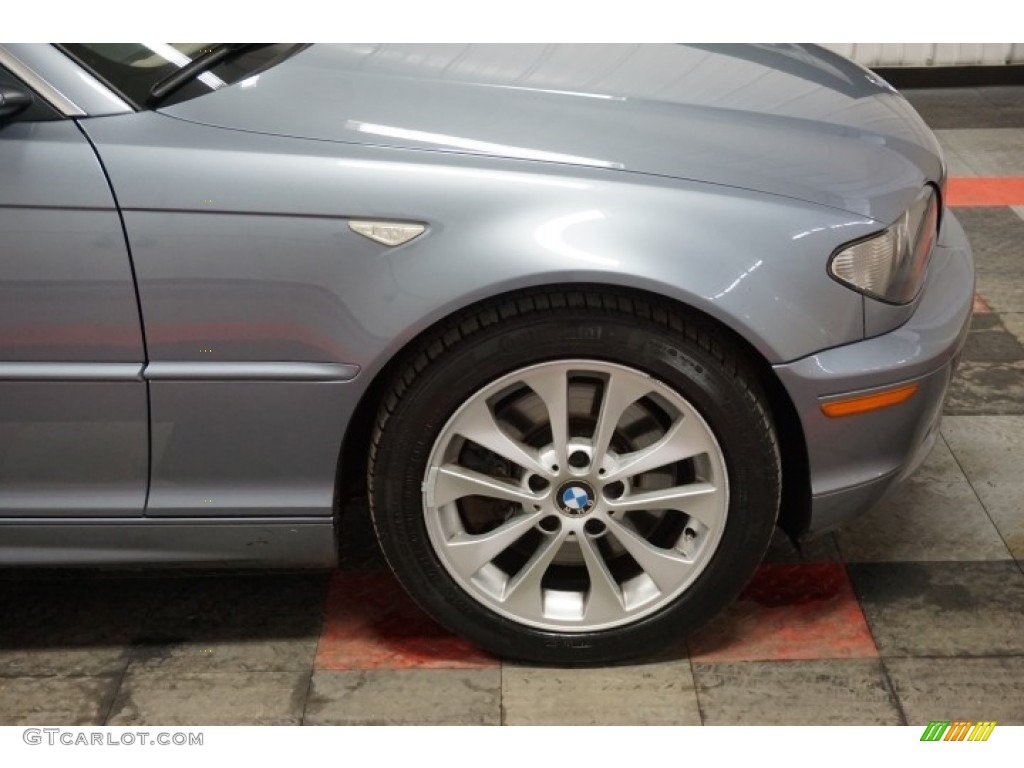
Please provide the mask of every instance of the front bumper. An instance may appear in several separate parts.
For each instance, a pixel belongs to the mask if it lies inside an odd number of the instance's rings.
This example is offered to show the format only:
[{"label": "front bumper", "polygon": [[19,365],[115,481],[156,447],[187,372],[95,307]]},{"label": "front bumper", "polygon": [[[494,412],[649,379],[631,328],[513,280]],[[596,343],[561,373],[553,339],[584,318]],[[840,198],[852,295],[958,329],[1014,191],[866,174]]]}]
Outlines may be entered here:
[{"label": "front bumper", "polygon": [[[838,526],[872,506],[921,465],[935,443],[944,400],[970,324],[974,293],[974,269],[972,251],[962,228],[948,209],[944,214],[941,236],[933,253],[926,282],[914,313],[904,325],[884,335],[824,351],[774,369],[791,397],[801,421],[807,445],[811,492],[811,510],[807,532],[815,532]],[[908,402],[863,414],[831,419],[822,412],[821,405],[838,396],[859,395],[912,382],[920,388]]]}]

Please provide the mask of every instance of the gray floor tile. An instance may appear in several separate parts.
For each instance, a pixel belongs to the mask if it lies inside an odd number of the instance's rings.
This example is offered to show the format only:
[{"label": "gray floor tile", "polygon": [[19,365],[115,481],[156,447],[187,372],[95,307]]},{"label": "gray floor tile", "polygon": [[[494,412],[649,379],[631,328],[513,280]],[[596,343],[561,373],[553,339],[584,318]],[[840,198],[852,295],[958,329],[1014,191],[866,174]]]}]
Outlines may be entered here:
[{"label": "gray floor tile", "polygon": [[116,676],[103,676],[0,677],[0,725],[95,725],[102,724],[120,677]]},{"label": "gray floor tile", "polygon": [[1000,562],[945,563],[851,563],[848,569],[881,656],[971,656],[1024,654],[1024,575],[1015,563],[1009,560]]},{"label": "gray floor tile", "polygon": [[999,415],[1024,414],[1024,361],[1000,362],[984,362],[962,361],[957,369],[944,410],[945,414],[960,415]]},{"label": "gray floor tile", "polygon": [[980,274],[990,274],[1002,279],[1013,278],[1024,284],[1024,221],[1007,207],[960,207],[954,212],[964,227],[974,252],[976,271]]},{"label": "gray floor tile", "polygon": [[221,638],[205,641],[201,639],[169,644],[149,644],[137,646],[133,653],[130,668],[155,668],[200,671],[308,671],[312,666],[319,636],[313,634],[304,638],[291,638],[225,639]]},{"label": "gray floor tile", "polygon": [[990,99],[986,99],[978,88],[972,87],[951,87],[947,88],[909,88],[901,89],[901,94],[916,107],[945,106],[965,109],[982,107],[987,105],[996,106]]},{"label": "gray floor tile", "polygon": [[948,659],[889,659],[884,662],[895,690],[910,724],[925,725],[932,720],[996,721],[1000,725],[1024,725],[1024,657],[1004,657],[998,658]]},{"label": "gray floor tile", "polygon": [[1010,209],[1023,220],[1024,218],[1024,206],[1014,206]]},{"label": "gray floor tile", "polygon": [[1010,123],[1001,114],[1001,110],[997,105],[986,99],[975,88],[944,88],[942,89],[903,89],[902,92],[929,126],[934,130],[955,129],[972,129],[988,125],[1005,125]]},{"label": "gray floor tile", "polygon": [[999,534],[945,443],[940,439],[922,467],[894,494],[838,532],[837,537],[842,556],[847,562],[878,561],[1003,560],[1011,557]]},{"label": "gray floor tile", "polygon": [[1024,348],[1019,340],[1005,328],[1001,320],[1001,316],[993,313],[982,313],[974,316],[962,353],[962,360],[968,362],[1010,362],[1024,360]]},{"label": "gray floor tile", "polygon": [[933,129],[982,129],[1024,127],[1024,89],[1020,86],[992,86],[973,88],[936,88],[900,89]]},{"label": "gray floor tile", "polygon": [[900,714],[894,698],[888,687],[882,667],[877,660],[844,660],[840,661],[781,661],[694,665],[694,676],[705,725],[879,725],[900,723]]},{"label": "gray floor tile", "polygon": [[1012,118],[1004,114],[1002,110],[990,105],[984,105],[978,108],[978,112],[974,113],[959,106],[934,105],[925,107],[919,107],[918,112],[932,130],[975,130],[984,126],[1001,127],[1013,127],[1014,123]]},{"label": "gray floor tile", "polygon": [[998,313],[1013,312],[1024,312],[1024,284],[1018,280],[1007,280],[997,275],[981,273],[976,276],[976,290],[982,297],[992,310]]},{"label": "gray floor tile", "polygon": [[567,669],[505,665],[502,672],[502,700],[503,722],[508,725],[701,725],[701,720],[689,662],[686,658],[674,661],[598,668],[579,668]]},{"label": "gray floor tile", "polygon": [[949,129],[945,129],[934,126],[930,126],[945,156],[956,153],[956,150],[949,137],[953,132]]},{"label": "gray floor tile", "polygon": [[1009,108],[1018,109],[1024,106],[1024,86],[1018,85],[997,85],[993,86],[980,86],[976,90],[984,100],[1001,108]]},{"label": "gray floor tile", "polygon": [[189,672],[159,669],[129,669],[118,691],[111,712],[109,725],[300,725],[309,679],[309,672]]},{"label": "gray floor tile", "polygon": [[1001,321],[1007,332],[1014,336],[1021,344],[1024,344],[1024,312],[1004,312],[999,315]]},{"label": "gray floor tile", "polygon": [[1024,416],[964,416],[945,418],[942,431],[953,452],[1013,555],[1020,560],[1024,560]]},{"label": "gray floor tile", "polygon": [[969,178],[979,176],[974,171],[955,149],[944,147],[943,152],[946,163],[948,176],[955,177]]},{"label": "gray floor tile", "polygon": [[417,670],[319,671],[314,674],[305,713],[304,723],[314,725],[495,725],[500,723],[501,669],[495,668],[483,670]]},{"label": "gray floor tile", "polygon": [[1001,107],[999,110],[1002,124],[1018,128],[1024,128],[1024,106],[1016,105],[1018,106],[1009,106]]},{"label": "gray floor tile", "polygon": [[1024,334],[1024,313],[1004,312],[1000,314],[990,313],[980,313],[974,315],[962,354],[961,360],[973,362],[1011,362],[1024,360],[1024,344],[1021,339]]},{"label": "gray floor tile", "polygon": [[63,646],[64,641],[56,637],[50,640],[39,638],[33,641],[33,646],[0,649],[0,675],[86,675],[90,676],[116,674],[121,674],[129,663],[132,648],[128,645],[118,646],[95,645],[73,646]]},{"label": "gray floor tile", "polygon": [[994,123],[1000,127],[984,128],[973,128],[936,131],[942,145],[954,149],[973,171],[980,176],[1011,176],[1024,175],[1024,128],[1015,125],[1015,117],[1006,118],[1006,112],[994,112]]},{"label": "gray floor tile", "polygon": [[1010,135],[1006,137],[1007,146],[1002,147],[998,146],[998,142],[993,142],[997,146],[990,147],[974,148],[967,146],[957,146],[957,152],[967,166],[973,170],[977,176],[985,177],[1016,176],[1024,174],[1024,148],[1020,144],[1024,130],[1015,128],[1007,131]]},{"label": "gray floor tile", "polygon": [[988,273],[979,273],[976,277],[976,290],[996,313],[1013,312],[1024,312],[1024,281],[1016,280],[1008,280],[1001,276]]}]

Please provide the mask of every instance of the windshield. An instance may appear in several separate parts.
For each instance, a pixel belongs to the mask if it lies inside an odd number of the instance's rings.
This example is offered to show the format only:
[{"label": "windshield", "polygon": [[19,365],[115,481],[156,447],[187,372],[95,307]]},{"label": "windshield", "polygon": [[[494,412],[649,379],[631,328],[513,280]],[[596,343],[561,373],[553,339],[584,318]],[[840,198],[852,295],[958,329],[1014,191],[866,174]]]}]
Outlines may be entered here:
[{"label": "windshield", "polygon": [[[145,108],[154,85],[216,47],[215,43],[87,43],[83,44],[60,44],[61,49],[89,70],[137,108]],[[307,47],[299,44],[270,44],[239,51],[196,77],[161,101],[161,105],[173,104],[193,98],[246,78],[271,67]]]}]

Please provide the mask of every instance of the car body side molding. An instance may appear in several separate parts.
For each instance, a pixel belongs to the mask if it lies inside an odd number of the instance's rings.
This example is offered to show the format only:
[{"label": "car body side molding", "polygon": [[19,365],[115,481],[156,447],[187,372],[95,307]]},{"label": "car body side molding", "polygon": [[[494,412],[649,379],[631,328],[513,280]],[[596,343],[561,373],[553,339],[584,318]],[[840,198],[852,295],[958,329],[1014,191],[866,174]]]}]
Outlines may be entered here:
[{"label": "car body side molding", "polygon": [[0,381],[81,381],[198,380],[221,381],[239,380],[268,381],[278,380],[291,381],[351,381],[360,371],[359,365],[339,363],[277,362],[197,362],[157,362],[146,365],[131,363],[13,362],[0,362]]},{"label": "car body side molding", "polygon": [[298,381],[349,381],[355,378],[360,369],[358,365],[342,363],[290,362],[238,362],[176,361],[172,362],[151,362],[145,368],[142,375],[148,380],[206,380],[210,381],[239,380],[249,380],[270,381],[275,380]]},{"label": "car body side molding", "polygon": [[0,362],[0,381],[141,381],[143,368],[141,363],[58,362],[57,362]]}]

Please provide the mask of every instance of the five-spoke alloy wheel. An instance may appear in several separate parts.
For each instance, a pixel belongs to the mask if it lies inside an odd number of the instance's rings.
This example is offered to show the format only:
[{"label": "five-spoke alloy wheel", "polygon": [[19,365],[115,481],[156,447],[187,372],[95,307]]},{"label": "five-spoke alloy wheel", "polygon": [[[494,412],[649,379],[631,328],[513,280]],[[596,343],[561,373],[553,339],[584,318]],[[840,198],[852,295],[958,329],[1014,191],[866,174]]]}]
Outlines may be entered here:
[{"label": "five-spoke alloy wheel", "polygon": [[381,410],[371,452],[370,483],[374,521],[384,553],[408,592],[441,622],[499,654],[548,662],[604,661],[642,654],[678,639],[707,620],[736,594],[758,563],[767,544],[779,503],[779,458],[769,412],[754,373],[721,330],[596,290],[574,302],[573,295],[531,294],[502,310],[480,309],[425,343],[407,364]]}]

